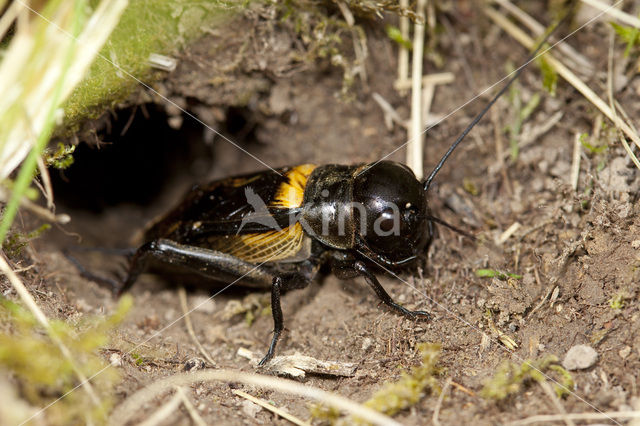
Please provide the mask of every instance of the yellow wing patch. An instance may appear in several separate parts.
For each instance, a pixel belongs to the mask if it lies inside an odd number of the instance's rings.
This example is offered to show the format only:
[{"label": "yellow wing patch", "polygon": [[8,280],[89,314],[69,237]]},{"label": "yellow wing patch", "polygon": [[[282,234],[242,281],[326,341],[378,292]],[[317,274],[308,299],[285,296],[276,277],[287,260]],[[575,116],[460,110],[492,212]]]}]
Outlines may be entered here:
[{"label": "yellow wing patch", "polygon": [[[276,261],[293,257],[303,249],[304,232],[301,223],[296,223],[280,231],[275,230],[270,232],[212,237],[209,241],[212,249],[224,252],[251,263],[260,263],[270,261]],[[271,207],[282,208],[286,209],[299,207],[303,204],[304,190],[309,176],[317,166],[312,164],[304,164],[291,168],[286,174],[286,179],[279,187],[273,200],[270,204]]]},{"label": "yellow wing patch", "polygon": [[280,231],[274,231],[263,233],[258,233],[218,237],[212,240],[213,249],[221,251],[232,255],[248,262],[257,263],[280,260],[295,256],[302,249],[304,234],[301,223],[297,223]]},{"label": "yellow wing patch", "polygon": [[286,181],[281,184],[271,205],[275,207],[292,208],[299,207],[302,205],[305,186],[309,176],[317,166],[312,164],[304,164],[292,168],[289,172],[286,173]]}]

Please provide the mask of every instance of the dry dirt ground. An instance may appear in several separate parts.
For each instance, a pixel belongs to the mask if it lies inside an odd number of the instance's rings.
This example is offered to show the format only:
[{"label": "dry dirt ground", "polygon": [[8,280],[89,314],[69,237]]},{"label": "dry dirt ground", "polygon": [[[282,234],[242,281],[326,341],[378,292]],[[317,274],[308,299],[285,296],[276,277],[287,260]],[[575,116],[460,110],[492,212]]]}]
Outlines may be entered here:
[{"label": "dry dirt ground", "polygon": [[[415,323],[386,310],[362,280],[341,281],[328,274],[307,289],[287,293],[282,300],[287,331],[278,348],[279,355],[299,353],[320,359],[357,363],[355,377],[306,376],[304,383],[364,402],[386,382],[397,380],[403,371],[418,363],[417,342],[436,342],[442,344],[440,384],[450,377],[457,385],[449,389],[438,416],[442,424],[494,424],[560,411],[540,385],[530,384],[500,403],[478,396],[483,384],[505,359],[518,363],[554,353],[561,360],[572,345],[589,344],[599,353],[594,366],[572,373],[576,388],[559,403],[568,412],[623,411],[637,403],[640,366],[640,313],[638,306],[640,275],[640,216],[638,175],[610,126],[584,98],[561,79],[555,98],[541,89],[539,68],[531,66],[517,83],[518,96],[526,103],[535,92],[541,95],[541,103],[522,128],[525,136],[543,127],[556,114],[563,115],[556,124],[522,148],[515,162],[508,157],[509,135],[503,130],[515,121],[514,101],[505,96],[476,128],[442,170],[428,196],[435,215],[479,237],[474,243],[443,227],[420,266],[401,275],[402,281],[386,275],[380,280],[396,300],[413,309],[430,310],[432,321]],[[356,79],[350,103],[339,97],[343,82],[342,70],[323,61],[299,62],[307,46],[291,27],[264,11],[255,10],[237,20],[236,31],[212,32],[180,55],[178,69],[155,86],[158,90],[240,145],[240,150],[149,93],[138,92],[131,102],[140,106],[112,114],[111,133],[100,129],[101,150],[79,148],[75,167],[55,177],[58,211],[70,213],[74,221],[64,230],[82,235],[82,246],[130,247],[148,222],[175,204],[192,183],[265,168],[242,149],[273,167],[304,163],[354,163],[375,161],[403,144],[408,137],[402,127],[387,128],[372,93],[380,93],[404,118],[409,116],[409,98],[395,91],[397,49],[379,20],[360,20],[367,40],[367,85]],[[177,288],[182,277],[145,274],[132,289],[135,306],[103,355],[122,354],[122,381],[117,390],[118,402],[154,380],[182,371],[185,361],[200,355],[182,320],[164,329],[182,315]],[[508,67],[526,60],[527,51],[490,23],[479,10],[462,4],[443,15],[449,22],[439,33],[436,48],[444,63],[440,69],[427,60],[425,73],[452,71],[456,83],[437,87],[432,113],[448,114],[504,75]],[[40,273],[31,283],[48,314],[59,317],[109,313],[115,302],[108,288],[80,277],[59,249],[78,244],[76,237],[55,230],[33,246]],[[256,371],[248,361],[235,353],[241,346],[262,355],[271,337],[272,319],[260,312],[250,325],[243,314],[225,317],[229,305],[257,295],[263,304],[267,295],[230,287],[191,314],[196,336],[220,368]],[[188,393],[206,421],[219,424],[288,424],[264,410],[253,410],[225,384],[197,384]],[[601,22],[579,31],[567,41],[595,66],[588,84],[604,97],[609,27]],[[428,132],[424,159],[427,172],[489,98],[484,94]],[[623,71],[616,96],[638,127],[640,79]],[[572,190],[569,180],[575,133],[593,133],[592,145],[609,145],[602,153],[582,149],[578,190]],[[242,388],[302,418],[308,418],[308,400],[241,385]],[[418,403],[394,417],[403,424],[416,425],[430,422],[439,395],[428,393]],[[78,254],[93,271],[120,278],[126,266],[122,256]],[[474,272],[483,267],[520,274],[522,279],[507,281],[477,277]],[[190,282],[188,304],[194,306],[216,292]],[[165,424],[190,424],[182,408],[169,417]],[[518,346],[511,352],[498,339],[499,331],[513,338]],[[156,410],[161,399],[139,409],[138,421]],[[141,365],[126,351],[139,343],[145,362]],[[493,243],[515,222],[521,226],[502,244]],[[616,44],[614,58],[622,65],[624,45]],[[547,13],[533,9],[540,22],[550,22]],[[403,148],[388,158],[403,161]]]}]

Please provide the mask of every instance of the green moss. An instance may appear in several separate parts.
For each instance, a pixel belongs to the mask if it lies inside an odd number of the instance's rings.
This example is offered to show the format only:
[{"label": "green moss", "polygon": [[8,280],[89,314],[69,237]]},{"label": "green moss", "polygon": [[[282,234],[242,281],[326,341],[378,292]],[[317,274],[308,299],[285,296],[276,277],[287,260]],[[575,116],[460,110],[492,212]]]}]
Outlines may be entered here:
[{"label": "green moss", "polygon": [[497,270],[491,269],[479,269],[475,271],[476,276],[482,278],[496,278],[500,280],[505,281],[510,278],[517,279],[522,279],[523,276],[514,273],[506,272],[502,272]]},{"label": "green moss", "polygon": [[[20,390],[20,396],[32,405],[43,407],[55,402],[47,408],[45,415],[47,424],[72,424],[103,423],[114,401],[112,397],[114,388],[119,380],[119,376],[115,369],[107,368],[107,364],[96,352],[108,342],[108,335],[122,320],[132,305],[132,298],[123,296],[115,313],[109,317],[91,318],[74,325],[60,320],[51,320],[51,328],[72,353],[75,363],[87,377],[91,377],[91,383],[102,402],[98,406],[94,405],[86,392],[80,388],[72,392],[79,384],[71,362],[64,357],[57,345],[51,341],[30,312],[13,302],[0,298],[0,371],[11,374]],[[65,396],[56,402],[60,396]]]},{"label": "green moss", "polygon": [[[97,117],[107,108],[124,99],[139,83],[134,78],[149,82],[155,78],[149,67],[148,60],[150,53],[170,55],[190,41],[203,34],[233,11],[231,3],[220,0],[207,2],[193,2],[185,0],[138,0],[130,2],[120,21],[82,82],[77,87],[64,105],[66,121],[65,125],[70,131],[85,119]],[[164,72],[156,76],[165,76]]]},{"label": "green moss", "polygon": [[62,170],[67,168],[72,165],[74,161],[73,154],[75,150],[75,145],[65,145],[61,143],[58,143],[57,150],[54,151],[47,148],[44,153],[44,161],[47,167],[52,167],[56,169]]},{"label": "green moss", "polygon": [[417,348],[422,358],[422,363],[418,366],[412,368],[410,372],[401,374],[403,375],[397,382],[387,383],[379,390],[367,401],[362,405],[385,414],[391,416],[414,405],[429,391],[440,393],[440,389],[436,377],[440,372],[440,368],[436,365],[440,355],[441,346],[439,344],[427,343],[420,343]]},{"label": "green moss", "polygon": [[563,396],[569,393],[569,390],[573,388],[574,384],[573,378],[569,372],[559,365],[557,357],[553,355],[549,355],[535,360],[527,360],[521,364],[517,364],[509,361],[505,361],[500,365],[492,378],[487,381],[480,394],[483,398],[501,400],[518,393],[530,382],[539,382],[546,381],[548,375],[552,372],[556,373],[553,378],[558,384],[555,385],[556,392],[559,396]]},{"label": "green moss", "polygon": [[48,224],[44,224],[34,230],[26,234],[20,233],[19,232],[10,234],[2,245],[2,248],[9,257],[15,257],[19,255],[24,247],[28,245],[30,241],[37,238],[52,227]]},{"label": "green moss", "polygon": [[[396,382],[384,384],[369,400],[363,403],[364,406],[385,414],[391,416],[414,405],[425,395],[427,391],[441,392],[436,377],[442,371],[436,365],[439,358],[441,345],[432,343],[420,343],[417,348],[422,358],[422,363],[407,373],[403,373],[401,378]],[[313,419],[331,423],[348,424],[367,424],[364,420],[351,417],[344,419],[339,419],[339,413],[336,409],[319,404],[314,404],[309,407]]]}]

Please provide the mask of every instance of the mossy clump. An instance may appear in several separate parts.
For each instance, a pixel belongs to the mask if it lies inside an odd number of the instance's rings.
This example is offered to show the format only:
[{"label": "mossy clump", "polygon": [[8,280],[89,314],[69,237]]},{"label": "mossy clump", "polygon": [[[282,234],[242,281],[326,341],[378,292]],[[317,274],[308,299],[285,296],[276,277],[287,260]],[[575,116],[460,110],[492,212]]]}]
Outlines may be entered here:
[{"label": "mossy clump", "polygon": [[23,248],[28,245],[30,241],[37,238],[47,231],[51,228],[51,224],[44,224],[26,234],[18,232],[11,233],[3,243],[2,248],[8,257],[13,258],[21,254]]},{"label": "mossy clump", "polygon": [[[550,378],[555,381],[555,390],[557,395],[561,397],[566,396],[574,386],[574,382],[571,374],[558,363],[558,358],[554,355],[550,355],[534,360],[527,360],[521,364],[505,361],[500,365],[492,378],[487,381],[480,394],[483,398],[501,400],[518,393],[529,383],[534,382],[543,382]],[[554,378],[548,376],[553,373]]]},{"label": "mossy clump", "polygon": [[[428,391],[439,393],[440,389],[436,377],[442,370],[436,365],[440,355],[441,345],[432,343],[420,343],[417,347],[422,359],[422,364],[412,368],[410,372],[405,372],[398,381],[387,383],[362,405],[387,415],[392,416],[403,410],[415,405]],[[312,418],[334,423],[337,419],[337,411],[316,405],[311,408]],[[344,424],[361,424],[365,423],[362,419],[350,418],[345,419]]]},{"label": "mossy clump", "polygon": [[[47,407],[43,415],[47,424],[103,424],[113,404],[113,390],[119,379],[119,374],[104,361],[97,351],[106,345],[110,334],[124,318],[132,304],[132,298],[124,296],[121,300],[114,314],[108,317],[90,318],[74,324],[60,320],[52,320],[50,324],[51,332],[72,352],[72,361],[64,356],[59,346],[53,342],[36,319],[28,310],[9,300],[0,297],[0,375],[9,377],[19,391],[19,398],[34,407]],[[96,405],[79,382],[74,368],[79,369],[89,380],[101,403]],[[8,413],[13,408],[0,402],[0,412]]]},{"label": "mossy clump", "polygon": [[44,159],[46,167],[52,167],[59,170],[63,170],[71,166],[74,161],[73,154],[75,150],[76,146],[74,145],[66,145],[59,142],[56,150],[46,149],[44,153]]}]

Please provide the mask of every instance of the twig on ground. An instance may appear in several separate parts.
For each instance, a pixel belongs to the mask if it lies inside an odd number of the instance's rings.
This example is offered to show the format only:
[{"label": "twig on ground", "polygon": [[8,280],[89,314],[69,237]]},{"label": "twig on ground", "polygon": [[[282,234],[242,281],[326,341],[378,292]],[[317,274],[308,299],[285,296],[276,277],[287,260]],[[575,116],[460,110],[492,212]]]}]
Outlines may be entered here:
[{"label": "twig on ground", "polygon": [[455,387],[459,390],[473,397],[477,397],[476,393],[464,386],[455,382],[456,381],[452,381],[451,384],[451,385]]},{"label": "twig on ground", "polygon": [[436,404],[432,418],[432,421],[435,426],[440,426],[439,415],[442,404],[446,393],[451,385],[452,381],[451,377],[448,377],[441,391]]},{"label": "twig on ground", "polygon": [[497,238],[496,243],[497,245],[501,245],[505,243],[521,226],[520,222],[515,222]]},{"label": "twig on ground", "polygon": [[310,423],[301,420],[287,412],[279,408],[274,406],[263,400],[255,397],[247,393],[240,390],[233,390],[233,393],[248,400],[281,417],[297,425],[302,426],[310,426]]},{"label": "twig on ground", "polygon": [[187,296],[184,287],[180,287],[178,292],[185,322],[187,327],[188,333],[197,347],[201,353],[213,367],[217,364],[215,362],[209,354],[204,348],[196,336],[193,327],[190,317],[190,311],[188,307],[187,300]]},{"label": "twig on ground", "polygon": [[[265,368],[271,373],[297,378],[301,378],[305,377],[307,373],[335,376],[353,377],[357,368],[357,364],[334,361],[326,361],[303,355],[297,353],[293,355],[275,356]],[[237,352],[238,355],[248,359],[256,366],[260,358],[247,349],[240,347]]]}]

